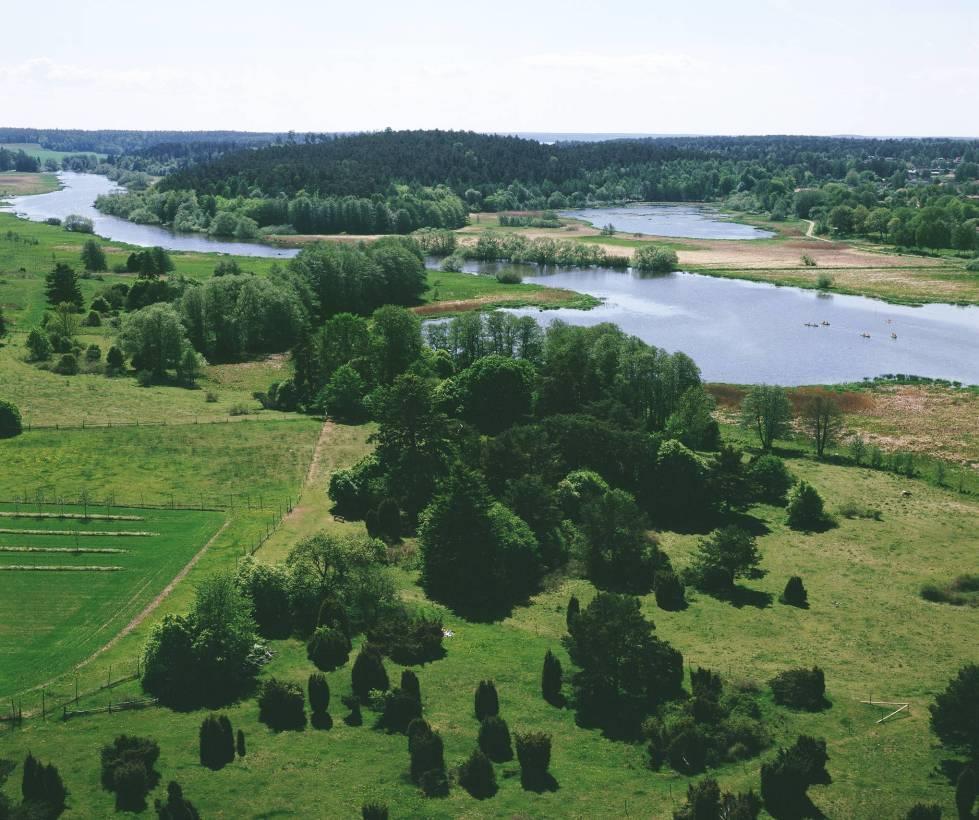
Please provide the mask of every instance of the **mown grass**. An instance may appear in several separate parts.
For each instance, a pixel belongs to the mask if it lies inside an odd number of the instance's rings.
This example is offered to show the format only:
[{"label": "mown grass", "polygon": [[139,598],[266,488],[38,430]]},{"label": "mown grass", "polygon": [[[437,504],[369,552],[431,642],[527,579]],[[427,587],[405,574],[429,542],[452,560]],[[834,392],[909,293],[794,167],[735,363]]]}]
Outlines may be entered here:
[{"label": "mown grass", "polygon": [[[973,525],[979,506],[919,482],[867,470],[792,460],[792,470],[818,487],[832,509],[854,497],[883,511],[882,520],[842,519],[838,528],[816,536],[788,531],[783,509],[765,506],[754,508],[766,576],[746,583],[741,607],[697,593],[686,611],[670,613],[657,609],[650,595],[642,603],[661,635],[684,653],[686,666],[706,665],[733,679],[750,679],[762,685],[782,668],[815,663],[825,668],[831,709],[816,715],[774,708],[765,694],[765,714],[777,742],[787,742],[803,731],[828,739],[832,785],[811,789],[812,798],[828,817],[896,817],[918,800],[935,801],[951,810],[953,788],[933,770],[945,756],[929,732],[926,706],[960,665],[970,660],[979,611],[923,602],[917,591],[939,566],[950,575],[973,569],[976,544]],[[149,735],[160,741],[162,783],[175,777],[206,816],[353,816],[365,798],[386,801],[397,816],[670,817],[689,780],[669,771],[649,771],[642,746],[613,742],[575,724],[573,712],[549,707],[539,695],[540,662],[549,647],[568,665],[559,641],[564,632],[564,606],[571,591],[587,602],[594,591],[586,581],[559,580],[501,624],[470,624],[443,612],[455,636],[446,640],[447,657],[419,669],[426,715],[445,738],[448,765],[458,764],[476,744],[471,692],[481,678],[495,678],[501,695],[501,712],[513,729],[542,729],[554,735],[552,772],[560,788],[540,795],[521,790],[515,762],[496,767],[500,790],[493,799],[478,803],[457,786],[446,800],[425,801],[408,781],[406,740],[373,730],[369,711],[363,727],[346,727],[339,697],[349,691],[349,666],[331,674],[333,730],[274,734],[258,723],[256,703],[250,699],[228,710],[235,727],[245,729],[249,755],[216,774],[198,766],[196,737],[202,713],[178,714],[162,709],[78,719],[66,724],[31,722],[0,737],[0,754],[17,759],[28,750],[58,764],[72,792],[68,817],[98,815],[111,811],[111,796],[98,788],[96,748],[121,731]],[[275,658],[263,673],[304,683],[312,668],[299,641],[274,642]],[[722,768],[715,773],[725,788],[757,788],[760,759]],[[801,611],[775,602],[789,574],[803,575],[812,607]],[[911,717],[877,726],[880,711],[857,702],[869,698],[911,701]],[[697,536],[662,533],[661,542],[679,568],[689,561]],[[389,569],[404,597],[430,609],[410,570]],[[361,452],[357,434],[345,442],[351,459]],[[139,690],[122,688],[113,696],[118,699]],[[399,669],[389,663],[392,680]]]},{"label": "mown grass", "polygon": [[[135,528],[160,534],[149,536],[85,536],[2,533],[0,541],[5,545],[61,548],[98,543],[123,551],[109,555],[38,552],[26,553],[0,552],[0,567],[15,565],[76,567],[119,566],[122,571],[43,571],[21,570],[0,572],[0,657],[0,697],[9,696],[60,674],[107,642],[152,600],[219,527],[224,517],[223,513],[167,510],[113,510],[117,512],[142,515],[140,523],[73,520],[69,523],[55,519],[4,519],[4,530],[89,531],[131,531]],[[14,505],[0,504],[1,510],[15,510]]]},{"label": "mown grass", "polygon": [[230,504],[229,495],[235,495],[235,505],[243,507],[263,496],[266,506],[272,503],[284,504],[288,496],[294,497],[301,485],[320,426],[315,419],[302,419],[289,423],[255,421],[240,423],[33,431],[0,442],[0,499],[36,499],[40,492],[47,500],[80,498],[84,492],[97,499],[114,496],[117,504],[169,503],[171,496],[178,505],[213,504]]}]

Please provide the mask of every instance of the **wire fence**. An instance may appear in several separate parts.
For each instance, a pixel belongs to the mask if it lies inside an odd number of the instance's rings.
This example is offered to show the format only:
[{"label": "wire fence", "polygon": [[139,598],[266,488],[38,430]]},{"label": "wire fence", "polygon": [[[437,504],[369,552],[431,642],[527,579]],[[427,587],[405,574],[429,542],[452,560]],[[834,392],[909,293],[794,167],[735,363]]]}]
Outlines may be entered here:
[{"label": "wire fence", "polygon": [[262,412],[221,416],[197,416],[174,419],[144,419],[91,421],[83,418],[80,423],[64,424],[60,423],[48,424],[39,424],[28,421],[23,422],[23,432],[55,430],[59,431],[145,427],[183,426],[259,422],[285,423],[290,422],[309,422],[316,417],[297,415],[268,415]]},{"label": "wire fence", "polygon": [[[112,514],[113,509],[219,511],[268,510],[282,515],[284,511],[288,512],[296,505],[292,496],[280,497],[257,492],[200,493],[179,495],[174,493],[152,496],[141,493],[128,498],[121,498],[114,493],[107,493],[101,497],[84,491],[78,494],[62,495],[42,489],[29,490],[25,488],[20,495],[10,498],[0,498],[0,504],[13,506],[16,513],[27,514],[34,512],[40,517],[86,518]],[[46,508],[56,511],[54,517]]]}]

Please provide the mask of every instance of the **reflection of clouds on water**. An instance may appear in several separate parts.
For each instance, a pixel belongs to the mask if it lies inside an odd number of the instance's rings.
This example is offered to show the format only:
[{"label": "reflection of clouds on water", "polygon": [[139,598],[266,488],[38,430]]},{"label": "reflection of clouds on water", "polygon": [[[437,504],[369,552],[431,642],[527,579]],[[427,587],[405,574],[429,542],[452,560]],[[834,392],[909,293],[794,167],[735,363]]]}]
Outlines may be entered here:
[{"label": "reflection of clouds on water", "polygon": [[641,233],[649,235],[701,239],[727,239],[736,240],[769,238],[776,234],[748,225],[732,221],[716,209],[699,205],[663,203],[635,203],[630,205],[562,211],[560,215],[584,220],[599,228],[611,223],[619,234]]},{"label": "reflection of clouds on water", "polygon": [[[558,310],[541,312],[535,309],[512,311],[547,322],[556,319],[588,327],[608,321],[654,345],[693,356],[707,380],[743,383],[765,382],[789,385],[848,382],[889,373],[905,373],[979,384],[979,309],[938,304],[916,308],[892,305],[874,299],[835,294],[828,299],[811,290],[683,273],[644,278],[625,272],[602,269],[558,269],[534,276],[528,267],[523,281],[578,291],[605,299],[604,305],[590,311]],[[478,265],[483,273],[494,273],[493,265]]]}]

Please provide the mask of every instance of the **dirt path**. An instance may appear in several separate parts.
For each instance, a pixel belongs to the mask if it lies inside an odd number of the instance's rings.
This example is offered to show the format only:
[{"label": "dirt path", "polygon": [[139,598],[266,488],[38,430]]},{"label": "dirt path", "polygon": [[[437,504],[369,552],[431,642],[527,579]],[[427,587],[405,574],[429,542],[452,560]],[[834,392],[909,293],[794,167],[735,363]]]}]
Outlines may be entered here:
[{"label": "dirt path", "polygon": [[326,419],[321,429],[303,484],[297,504],[283,517],[283,523],[300,519],[308,513],[310,508],[305,501],[307,488],[315,481],[321,477],[321,457],[335,428],[335,423]]},{"label": "dirt path", "polygon": [[816,224],[813,220],[807,219],[803,219],[802,221],[806,222],[808,226],[805,235],[808,238],[826,242],[832,241],[824,237],[816,236],[814,232]]}]

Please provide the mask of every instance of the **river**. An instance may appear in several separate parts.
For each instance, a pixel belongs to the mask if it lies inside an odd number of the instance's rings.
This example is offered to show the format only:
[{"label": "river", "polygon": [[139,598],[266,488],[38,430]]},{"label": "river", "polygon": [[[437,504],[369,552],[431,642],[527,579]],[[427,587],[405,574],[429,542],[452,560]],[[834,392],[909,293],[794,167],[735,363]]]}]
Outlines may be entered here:
[{"label": "river", "polygon": [[[534,316],[545,323],[558,319],[584,327],[610,321],[654,346],[691,355],[708,381],[794,385],[843,383],[889,374],[912,374],[979,385],[979,308],[937,304],[914,307],[895,305],[874,299],[686,273],[649,276],[607,269],[541,269],[535,266],[510,264],[522,273],[524,282],[566,288],[601,298],[604,304],[590,311],[517,309],[511,312]],[[500,267],[493,263],[470,263],[465,267],[472,272],[494,273]]]},{"label": "river", "polygon": [[19,216],[35,221],[56,217],[62,220],[73,213],[93,220],[96,234],[107,239],[143,247],[159,246],[172,251],[186,251],[272,258],[291,258],[299,252],[295,249],[284,249],[265,244],[213,238],[203,234],[193,233],[177,233],[159,226],[139,225],[117,217],[100,213],[94,206],[95,199],[102,194],[121,190],[120,186],[104,175],[61,172],[58,177],[64,187],[51,193],[10,198],[3,210],[12,211]]}]

